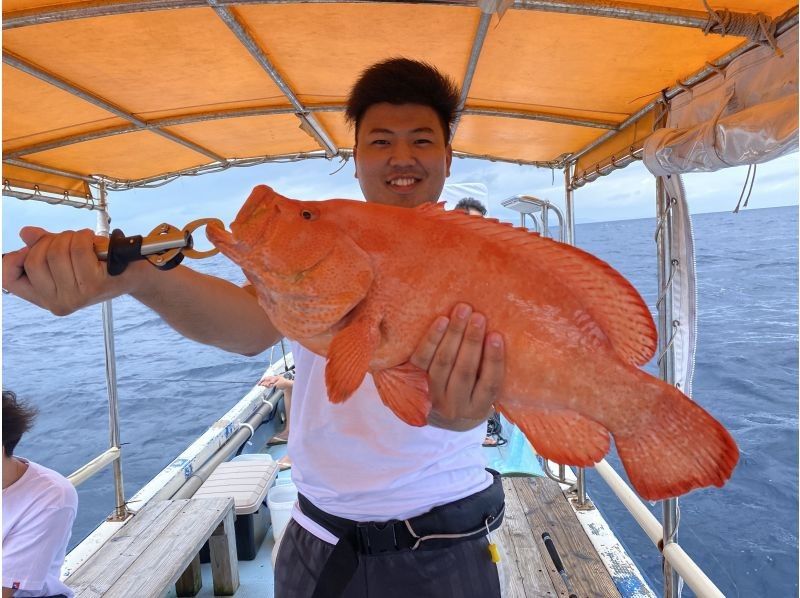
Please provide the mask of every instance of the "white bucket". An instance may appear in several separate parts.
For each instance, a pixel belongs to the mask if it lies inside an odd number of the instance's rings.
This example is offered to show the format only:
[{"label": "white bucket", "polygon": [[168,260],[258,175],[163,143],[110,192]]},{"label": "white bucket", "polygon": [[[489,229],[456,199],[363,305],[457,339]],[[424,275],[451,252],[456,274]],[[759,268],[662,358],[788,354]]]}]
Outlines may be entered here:
[{"label": "white bucket", "polygon": [[293,483],[275,485],[269,491],[267,497],[267,503],[270,513],[272,524],[273,537],[277,543],[290,519],[292,508],[297,498],[297,488]]}]

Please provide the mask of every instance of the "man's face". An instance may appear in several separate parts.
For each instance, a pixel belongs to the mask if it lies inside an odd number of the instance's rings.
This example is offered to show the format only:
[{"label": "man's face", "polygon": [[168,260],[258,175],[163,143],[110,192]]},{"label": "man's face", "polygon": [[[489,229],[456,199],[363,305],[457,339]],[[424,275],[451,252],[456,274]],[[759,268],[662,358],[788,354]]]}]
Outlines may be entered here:
[{"label": "man's face", "polygon": [[404,207],[411,207],[438,200],[449,172],[452,156],[452,148],[445,143],[445,133],[436,112],[428,106],[413,104],[394,105],[387,103],[378,103],[369,107],[362,117],[354,149],[356,176],[367,201]]}]

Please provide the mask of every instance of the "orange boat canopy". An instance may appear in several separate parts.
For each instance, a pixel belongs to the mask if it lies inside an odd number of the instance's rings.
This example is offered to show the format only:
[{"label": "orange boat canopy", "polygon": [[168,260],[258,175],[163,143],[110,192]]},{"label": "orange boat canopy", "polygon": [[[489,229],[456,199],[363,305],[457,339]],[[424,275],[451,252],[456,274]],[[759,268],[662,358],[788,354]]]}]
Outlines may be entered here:
[{"label": "orange boat canopy", "polygon": [[795,0],[726,0],[724,5],[707,6],[704,0],[650,0],[646,3],[575,0],[493,0],[405,2],[338,2],[326,0],[129,0],[51,3],[47,0],[6,0],[3,4],[3,186],[88,196],[90,182],[104,180],[111,188],[142,185],[180,174],[296,157],[348,156],[354,138],[342,115],[349,87],[365,67],[387,57],[404,56],[428,61],[461,83],[463,109],[452,144],[458,155],[564,168],[581,176],[603,162],[626,155],[653,132],[659,105],[718,71],[737,56],[757,45],[775,45],[775,38],[798,22]]}]

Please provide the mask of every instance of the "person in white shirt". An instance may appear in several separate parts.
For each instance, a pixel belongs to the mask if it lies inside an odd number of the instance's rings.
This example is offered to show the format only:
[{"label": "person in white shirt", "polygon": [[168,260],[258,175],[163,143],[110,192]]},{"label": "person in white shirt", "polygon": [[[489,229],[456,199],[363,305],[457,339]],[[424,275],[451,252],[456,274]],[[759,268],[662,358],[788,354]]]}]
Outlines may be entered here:
[{"label": "person in white shirt", "polygon": [[[275,598],[431,597],[488,598],[500,596],[499,571],[486,535],[501,523],[505,500],[499,476],[486,470],[481,447],[489,414],[503,384],[505,352],[502,334],[487,328],[485,317],[464,303],[456,303],[449,314],[430,314],[432,324],[410,359],[410,364],[427,372],[431,406],[426,427],[410,427],[382,406],[370,375],[346,403],[333,406],[328,400],[322,375],[325,359],[295,345],[296,373],[288,448],[299,499],[278,551],[275,569]],[[52,233],[28,226],[19,232],[27,247],[3,256],[3,288],[60,316],[126,292],[156,311],[169,325],[188,338],[246,355],[257,355],[282,337],[258,303],[250,286],[243,287],[179,266],[164,273],[144,261],[132,262],[120,276],[110,276],[94,253],[92,231]],[[396,57],[365,69],[347,99],[347,117],[355,126],[354,163],[365,201],[408,208],[437,201],[450,171],[452,152],[450,133],[458,110],[459,92],[455,84],[429,64]]]},{"label": "person in white shirt", "polygon": [[18,402],[13,392],[3,389],[2,396],[2,576],[2,598],[53,597],[71,598],[74,594],[59,578],[78,505],[77,493],[71,483],[57,472],[14,455],[14,451],[23,434],[30,429],[35,413],[33,409]]}]

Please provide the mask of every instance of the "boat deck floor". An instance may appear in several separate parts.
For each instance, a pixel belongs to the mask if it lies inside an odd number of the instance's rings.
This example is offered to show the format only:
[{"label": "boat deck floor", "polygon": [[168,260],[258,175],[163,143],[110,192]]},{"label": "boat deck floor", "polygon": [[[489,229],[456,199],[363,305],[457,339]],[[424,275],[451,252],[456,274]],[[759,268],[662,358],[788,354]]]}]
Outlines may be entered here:
[{"label": "boat deck floor", "polygon": [[[522,598],[576,596],[580,598],[620,597],[621,595],[591,542],[559,484],[549,478],[537,477],[504,477],[504,488],[506,496],[506,508],[504,522],[500,529],[500,542],[505,553],[506,572],[509,577],[506,597]],[[552,539],[567,575],[569,588],[555,566],[542,537],[546,532]]]},{"label": "boat deck floor", "polygon": [[[619,597],[619,592],[575,514],[559,484],[544,477],[506,477],[503,481],[506,494],[506,506],[505,519],[495,540],[502,548],[502,568],[507,578],[504,596],[511,598],[576,597],[580,598]],[[273,539],[270,531],[253,561],[239,561],[241,587],[235,594],[236,598],[259,598],[270,597],[274,595],[272,560]],[[569,589],[554,565],[541,537],[546,532],[552,538],[565,569],[570,585]],[[198,597],[214,597],[210,566],[202,565],[203,586]]]}]

